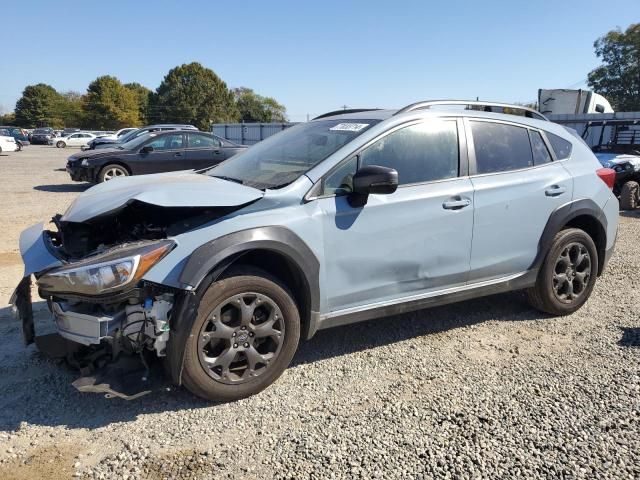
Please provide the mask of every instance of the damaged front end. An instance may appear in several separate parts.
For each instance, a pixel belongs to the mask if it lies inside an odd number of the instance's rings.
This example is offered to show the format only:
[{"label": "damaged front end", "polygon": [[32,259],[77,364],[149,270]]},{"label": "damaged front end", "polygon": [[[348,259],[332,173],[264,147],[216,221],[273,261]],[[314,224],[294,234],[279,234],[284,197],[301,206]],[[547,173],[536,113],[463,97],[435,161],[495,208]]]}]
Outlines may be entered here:
[{"label": "damaged front end", "polygon": [[[137,379],[148,379],[149,373],[145,356],[164,357],[170,333],[170,323],[175,304],[187,291],[143,280],[144,275],[176,247],[176,241],[169,238],[202,225],[228,213],[230,208],[201,207],[195,208],[182,207],[174,208],[160,207],[133,201],[117,211],[75,224],[57,215],[53,220],[57,230],[44,230],[42,224],[27,229],[21,236],[21,251],[25,265],[25,276],[10,299],[23,325],[23,334],[26,345],[35,342],[44,353],[55,351],[54,356],[64,356],[86,376],[73,384],[82,391],[96,391],[126,398],[135,398],[147,387],[138,380],[138,386],[120,386],[116,391],[113,386],[127,376],[125,372],[112,366],[124,356],[139,356],[144,367]],[[57,330],[57,336],[36,337],[33,319],[31,291],[33,276],[40,296],[46,300]],[[105,367],[120,378],[105,380]]]},{"label": "damaged front end", "polygon": [[[262,198],[264,191],[204,175],[177,172],[119,179],[95,186],[80,195],[64,214],[53,217],[55,229],[45,230],[43,224],[34,225],[21,233],[20,250],[25,267],[24,275],[11,300],[23,325],[25,344],[36,342],[38,348],[62,354],[84,374],[103,373],[82,379],[74,384],[82,391],[99,391],[128,398],[136,397],[143,385],[124,393],[116,391],[108,385],[127,376],[115,364],[125,358],[140,358],[145,370],[138,378],[149,378],[145,357],[164,357],[171,348],[170,336],[182,333],[177,326],[193,293],[177,281],[149,280],[154,268],[178,246],[180,235],[206,226]],[[31,295],[32,278],[51,312],[57,331],[56,336],[37,336],[34,328]],[[183,259],[168,260],[174,271]],[[177,380],[179,367],[171,367],[172,379]],[[103,380],[108,370],[109,376],[118,375],[117,379]]]},{"label": "damaged front end", "polygon": [[[46,300],[58,334],[37,337],[34,326],[31,299],[31,275],[24,276],[11,299],[23,324],[23,336],[27,344],[34,342],[46,354],[65,358],[83,374],[92,376],[97,371],[118,361],[124,356],[139,356],[143,368],[136,385],[122,385],[121,379],[101,380],[99,385],[83,377],[73,385],[84,391],[98,391],[125,398],[134,398],[148,387],[144,382],[149,376],[145,355],[164,357],[170,333],[169,321],[176,296],[180,291],[140,280],[147,271],[171,251],[175,244],[172,240],[165,239],[156,241],[142,241],[115,247],[74,262],[64,262],[43,272],[34,272],[39,295]],[[116,390],[111,386],[119,382],[122,386]]]}]

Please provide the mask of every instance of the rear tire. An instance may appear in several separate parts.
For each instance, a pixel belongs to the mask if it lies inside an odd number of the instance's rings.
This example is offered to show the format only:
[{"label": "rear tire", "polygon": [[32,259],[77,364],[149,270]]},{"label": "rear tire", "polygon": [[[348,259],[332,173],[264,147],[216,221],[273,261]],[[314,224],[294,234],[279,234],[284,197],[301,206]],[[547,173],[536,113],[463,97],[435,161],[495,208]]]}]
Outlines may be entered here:
[{"label": "rear tire", "polygon": [[66,147],[66,143],[62,141],[58,141],[56,144],[56,147],[59,148],[64,148]]},{"label": "rear tire", "polygon": [[621,209],[626,210],[633,210],[637,208],[640,201],[640,184],[635,181],[627,181],[622,187],[620,195],[620,205]]},{"label": "rear tire", "polygon": [[554,315],[567,315],[576,311],[587,301],[594,287],[598,270],[598,256],[596,247],[590,236],[582,230],[574,228],[570,228],[557,233],[554,239],[538,274],[535,286],[525,291],[529,303],[538,310]]},{"label": "rear tire", "polygon": [[201,298],[196,318],[186,341],[182,379],[185,387],[199,397],[213,401],[235,401],[258,393],[270,385],[284,372],[296,352],[300,335],[300,321],[298,309],[290,293],[274,279],[264,272],[256,269],[244,269],[211,284]]}]

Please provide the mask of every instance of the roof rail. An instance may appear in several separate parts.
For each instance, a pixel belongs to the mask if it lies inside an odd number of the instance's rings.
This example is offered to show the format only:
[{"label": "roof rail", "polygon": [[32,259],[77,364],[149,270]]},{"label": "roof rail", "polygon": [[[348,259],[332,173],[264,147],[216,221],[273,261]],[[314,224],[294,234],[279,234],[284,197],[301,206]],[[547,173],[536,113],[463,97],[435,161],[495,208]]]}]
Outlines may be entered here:
[{"label": "roof rail", "polygon": [[364,109],[345,109],[337,110],[325,113],[314,118],[311,120],[315,120],[327,117],[339,115],[344,114],[355,113],[381,110],[378,108],[366,108]]},{"label": "roof rail", "polygon": [[428,109],[434,106],[448,105],[463,106],[470,110],[468,107],[484,107],[484,111],[493,111],[492,108],[499,108],[503,111],[498,113],[505,113],[504,109],[518,110],[524,112],[524,116],[541,120],[550,121],[543,114],[531,108],[519,105],[515,105],[503,103],[488,102],[480,101],[454,100],[433,100],[431,101],[422,101],[411,104],[397,111],[394,115],[396,115],[416,110]]}]

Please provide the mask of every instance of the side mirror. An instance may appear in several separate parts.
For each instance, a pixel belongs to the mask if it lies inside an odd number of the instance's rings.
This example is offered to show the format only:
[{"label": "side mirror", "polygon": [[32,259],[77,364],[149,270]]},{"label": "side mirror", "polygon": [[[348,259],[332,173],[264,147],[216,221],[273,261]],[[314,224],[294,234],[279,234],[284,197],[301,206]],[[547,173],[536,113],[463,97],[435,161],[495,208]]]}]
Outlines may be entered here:
[{"label": "side mirror", "polygon": [[144,146],[141,150],[141,153],[146,154],[154,151],[154,150],[153,146],[149,145],[146,145],[148,146]]},{"label": "side mirror", "polygon": [[398,174],[396,170],[391,168],[375,165],[361,167],[355,174],[353,178],[353,192],[349,197],[349,202],[352,207],[360,207],[365,205],[369,194],[390,194],[396,191],[398,184]]}]

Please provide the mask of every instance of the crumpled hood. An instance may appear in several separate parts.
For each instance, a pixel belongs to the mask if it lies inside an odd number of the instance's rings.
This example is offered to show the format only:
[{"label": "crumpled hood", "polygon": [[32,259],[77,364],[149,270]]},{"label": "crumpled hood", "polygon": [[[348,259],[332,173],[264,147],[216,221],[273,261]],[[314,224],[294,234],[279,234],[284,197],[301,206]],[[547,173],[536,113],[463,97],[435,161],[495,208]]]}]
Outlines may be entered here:
[{"label": "crumpled hood", "polygon": [[71,222],[82,222],[124,206],[134,200],[163,207],[227,207],[243,205],[259,199],[264,195],[263,191],[236,183],[193,172],[193,170],[117,178],[97,185],[82,193],[68,208],[61,220]]}]

